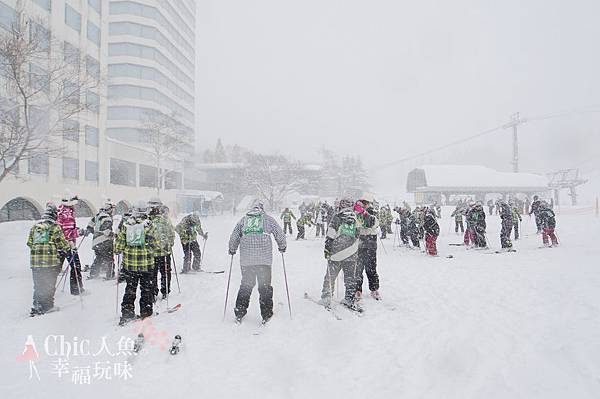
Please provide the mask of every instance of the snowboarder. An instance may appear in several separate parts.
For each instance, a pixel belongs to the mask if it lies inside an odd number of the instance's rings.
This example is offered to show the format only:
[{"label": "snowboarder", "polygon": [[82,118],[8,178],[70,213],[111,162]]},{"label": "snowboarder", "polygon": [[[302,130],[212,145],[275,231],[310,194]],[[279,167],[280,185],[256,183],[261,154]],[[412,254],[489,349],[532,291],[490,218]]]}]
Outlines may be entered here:
[{"label": "snowboarder", "polygon": [[310,213],[307,212],[298,219],[297,220],[297,225],[298,233],[296,239],[296,240],[305,239],[305,227],[307,224],[310,228],[312,225],[311,219],[310,217]]},{"label": "snowboarder", "polygon": [[[200,261],[201,259],[201,251],[197,239],[197,235],[201,236],[206,240],[208,237],[208,233],[203,232],[200,219],[198,212],[193,212],[182,219],[175,229],[179,235],[184,255],[183,268],[181,273],[186,273],[190,271],[190,266],[195,271],[199,271],[201,267]],[[193,256],[193,263],[192,260],[192,254]]]},{"label": "snowboarder", "polygon": [[246,314],[254,286],[258,283],[260,309],[263,322],[269,321],[273,315],[273,288],[271,284],[272,266],[272,245],[271,234],[275,239],[280,253],[285,253],[287,245],[286,237],[283,231],[274,218],[266,214],[262,203],[258,201],[253,207],[236,225],[230,237],[229,244],[229,253],[232,257],[240,247],[240,263],[242,277],[234,311],[237,323],[240,323]]},{"label": "snowboarder", "polygon": [[155,266],[153,270],[153,290],[154,300],[155,302],[159,292],[158,277],[158,271],[161,275],[160,280],[160,291],[163,300],[170,294],[171,278],[171,262],[172,250],[175,238],[175,232],[172,224],[168,216],[168,208],[164,206],[161,200],[157,198],[153,198],[148,202],[149,212],[149,218],[151,222],[157,244],[154,252],[155,260]]},{"label": "snowboarder", "polygon": [[501,247],[504,249],[512,249],[511,235],[511,231],[514,223],[513,218],[513,210],[505,201],[501,200],[497,200],[496,204],[496,208],[499,210],[499,214],[501,219],[501,230],[500,235]]},{"label": "snowboarder", "polygon": [[558,239],[555,233],[556,221],[555,214],[550,205],[545,201],[541,201],[538,210],[541,228],[542,228],[542,232],[543,244],[550,247],[559,245]]},{"label": "snowboarder", "polygon": [[27,242],[27,245],[30,249],[30,266],[32,271],[33,285],[33,305],[31,311],[31,316],[41,315],[54,309],[54,298],[56,281],[61,269],[62,262],[65,256],[71,249],[69,243],[65,238],[62,230],[57,223],[58,212],[56,206],[51,203],[48,204],[40,222],[37,223],[31,228]]},{"label": "snowboarder", "polygon": [[114,243],[113,220],[114,205],[108,200],[100,209],[98,213],[91,219],[86,228],[84,236],[93,235],[92,242],[92,248],[95,254],[95,257],[91,266],[88,279],[93,279],[98,277],[103,269],[106,273],[106,279],[113,279],[115,274],[114,265]]},{"label": "snowboarder", "polygon": [[361,307],[356,300],[356,293],[357,289],[356,282],[359,240],[359,230],[357,224],[357,216],[353,208],[354,202],[348,198],[343,198],[339,203],[337,212],[333,217],[328,227],[324,250],[324,255],[327,262],[327,270],[325,274],[324,279],[321,296],[321,303],[327,308],[331,308],[331,300],[336,278],[342,269],[344,273],[345,294],[342,304],[352,310],[361,311]]},{"label": "snowboarder", "polygon": [[135,311],[135,303],[137,287],[140,286],[140,294],[139,305],[141,319],[153,315],[153,281],[155,262],[155,253],[157,245],[152,224],[148,218],[148,211],[146,203],[140,202],[135,207],[131,217],[127,221],[124,227],[118,234],[115,247],[115,254],[123,254],[123,263],[126,285],[121,306],[122,313],[119,325],[123,325],[136,318]]},{"label": "snowboarder", "polygon": [[286,207],[283,211],[280,217],[280,219],[282,219],[284,225],[283,230],[286,235],[289,228],[289,234],[293,234],[292,226],[291,221],[292,219],[296,220],[296,218],[292,211],[288,208]]},{"label": "snowboarder", "polygon": [[537,195],[536,194],[533,198],[533,202],[532,202],[530,210],[528,212],[530,218],[533,213],[534,215],[535,221],[537,229],[537,233],[535,234],[541,234],[543,229],[539,215],[539,208],[541,204],[541,201]]},{"label": "snowboarder", "polygon": [[464,228],[463,217],[465,213],[465,210],[462,201],[457,204],[457,205],[451,216],[455,218],[455,233],[459,235],[459,227],[461,233],[464,233],[465,229]]},{"label": "snowboarder", "polygon": [[433,206],[424,210],[424,219],[423,226],[425,234],[425,243],[427,254],[431,256],[437,256],[437,249],[436,242],[439,235],[440,230],[439,225],[437,221],[437,209]]},{"label": "snowboarder", "polygon": [[70,291],[72,295],[78,295],[84,292],[81,271],[81,264],[76,244],[76,239],[85,232],[81,229],[78,229],[76,225],[75,206],[78,202],[78,196],[68,197],[62,199],[61,204],[58,208],[58,215],[57,222],[61,229],[71,248],[66,254],[65,257],[68,263],[70,271]]},{"label": "snowboarder", "polygon": [[363,272],[366,273],[370,292],[372,297],[377,300],[381,299],[379,291],[379,277],[377,271],[377,249],[378,229],[384,227],[380,226],[375,209],[373,207],[374,197],[370,194],[366,194],[355,204],[354,209],[357,214],[358,229],[359,233],[358,262],[356,274],[356,300],[362,299]]}]

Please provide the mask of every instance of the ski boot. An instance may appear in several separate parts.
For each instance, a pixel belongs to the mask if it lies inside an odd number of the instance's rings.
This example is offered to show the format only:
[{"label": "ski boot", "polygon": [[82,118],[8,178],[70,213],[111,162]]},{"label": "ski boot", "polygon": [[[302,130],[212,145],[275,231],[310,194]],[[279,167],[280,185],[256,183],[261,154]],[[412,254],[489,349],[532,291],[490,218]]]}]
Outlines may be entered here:
[{"label": "ski boot", "polygon": [[380,294],[378,290],[372,290],[370,294],[372,298],[379,301],[381,298]]}]

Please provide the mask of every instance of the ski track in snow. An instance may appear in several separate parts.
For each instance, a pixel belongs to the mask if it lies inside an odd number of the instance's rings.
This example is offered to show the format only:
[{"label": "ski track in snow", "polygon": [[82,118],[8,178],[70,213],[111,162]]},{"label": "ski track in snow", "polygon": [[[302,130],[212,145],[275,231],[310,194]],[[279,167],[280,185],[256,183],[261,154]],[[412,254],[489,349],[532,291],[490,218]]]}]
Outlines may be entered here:
[{"label": "ski track in snow", "polygon": [[[592,217],[557,216],[560,247],[540,250],[541,238],[533,233],[534,223],[525,217],[522,227],[527,236],[514,243],[519,252],[494,256],[447,245],[463,239],[447,229],[454,222],[448,216],[440,221],[442,235],[438,241],[439,258],[429,258],[422,253],[392,246],[393,234],[384,243],[387,255],[379,245],[378,255],[382,303],[367,297],[362,301],[366,312],[360,319],[340,309],[340,321],[303,298],[304,291],[318,299],[325,269],[322,239],[314,239],[314,228],[307,229],[307,241],[296,241],[290,235],[286,261],[294,319],[289,318],[280,255],[274,254],[273,276],[275,315],[266,327],[261,327],[256,288],[248,314],[240,326],[234,325],[232,311],[240,280],[239,259],[235,258],[226,321],[221,322],[228,267],[227,240],[236,220],[228,216],[203,219],[203,225],[210,234],[203,266],[209,270],[226,270],[226,274],[198,274],[179,275],[182,293],[178,294],[176,280],[173,275],[170,305],[182,303],[182,309],[169,315],[163,302],[155,308],[161,313],[150,321],[166,338],[168,347],[176,333],[182,336],[182,349],[175,357],[147,342],[132,367],[133,378],[128,380],[92,381],[91,385],[74,385],[69,374],[60,379],[51,373],[50,359],[42,355],[37,364],[42,381],[29,380],[28,364],[15,361],[22,352],[27,335],[32,335],[41,354],[45,336],[51,333],[90,339],[94,349],[105,335],[113,345],[122,335],[135,340],[134,327],[117,327],[115,308],[116,289],[114,281],[83,281],[90,294],[84,297],[83,311],[79,299],[57,289],[56,302],[61,311],[30,319],[32,284],[25,241],[31,222],[0,223],[3,276],[0,286],[4,295],[0,330],[6,344],[1,346],[3,398],[66,397],[77,395],[93,398],[116,394],[124,398],[146,397],[279,398],[334,397],[357,398],[600,398],[600,275],[596,265],[600,251],[593,238],[600,236],[600,220]],[[492,249],[499,249],[499,218],[488,216],[488,235]],[[83,264],[91,264],[92,254],[88,237],[80,249]],[[78,359],[87,364],[112,359],[106,355]],[[175,247],[177,267],[181,269],[182,255],[179,243]],[[119,303],[125,286],[120,284]]]}]

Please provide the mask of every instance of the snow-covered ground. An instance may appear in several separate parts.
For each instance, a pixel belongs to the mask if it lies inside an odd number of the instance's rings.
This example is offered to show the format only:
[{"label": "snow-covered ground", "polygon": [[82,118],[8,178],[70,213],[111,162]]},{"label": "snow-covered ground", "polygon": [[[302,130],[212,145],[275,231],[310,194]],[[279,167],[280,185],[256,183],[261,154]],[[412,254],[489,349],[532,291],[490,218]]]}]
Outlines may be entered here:
[{"label": "snow-covered ground", "polygon": [[[169,343],[174,334],[181,334],[185,346],[175,358],[150,343],[132,363],[131,376],[113,374],[128,357],[122,354],[112,356],[100,350],[103,335],[110,351],[117,352],[120,337],[135,338],[134,327],[117,327],[115,282],[85,281],[85,286],[92,294],[83,297],[83,309],[78,299],[58,290],[55,300],[61,311],[30,319],[32,284],[25,241],[30,222],[3,223],[0,227],[3,278],[0,283],[3,300],[0,328],[3,343],[0,347],[2,398],[111,398],[238,398],[343,398],[600,398],[600,275],[598,271],[600,220],[591,214],[558,215],[558,233],[562,246],[540,250],[541,238],[534,233],[534,223],[525,218],[523,225],[525,237],[516,243],[517,253],[495,254],[467,250],[447,245],[462,241],[453,230],[447,208],[441,223],[440,258],[429,258],[417,251],[393,248],[391,236],[378,251],[383,302],[364,299],[365,315],[361,319],[340,308],[341,321],[302,297],[305,290],[317,298],[325,269],[321,240],[313,238],[314,230],[309,228],[307,241],[290,241],[286,258],[294,320],[289,319],[280,257],[274,257],[275,317],[267,327],[261,329],[256,290],[244,325],[234,326],[231,311],[241,276],[236,257],[226,321],[221,321],[227,274],[180,275],[181,291],[178,295],[175,280],[171,303],[182,303],[181,311],[169,314],[163,311],[146,326],[159,343]],[[210,233],[204,267],[218,271],[229,267],[226,243],[235,219],[231,217],[204,219],[204,226]],[[89,340],[89,355],[57,356],[54,335],[73,341]],[[34,364],[39,374],[30,379],[30,362],[18,359],[30,334],[41,357]],[[489,220],[488,236],[494,249],[499,247],[499,222],[495,216]],[[87,241],[80,250],[83,263],[91,263],[92,254]],[[177,262],[181,264],[181,250],[177,245]],[[58,376],[61,361],[65,374]],[[84,378],[89,371],[89,385]]]}]

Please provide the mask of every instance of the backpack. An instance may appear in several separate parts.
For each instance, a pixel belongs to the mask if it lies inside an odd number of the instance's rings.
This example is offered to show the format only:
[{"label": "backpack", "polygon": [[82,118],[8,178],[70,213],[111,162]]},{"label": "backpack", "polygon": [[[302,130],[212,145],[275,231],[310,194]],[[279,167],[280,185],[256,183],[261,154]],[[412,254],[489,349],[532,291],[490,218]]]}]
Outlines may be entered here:
[{"label": "backpack", "polygon": [[356,221],[354,218],[345,218],[339,228],[339,235],[342,236],[346,236],[355,238],[357,230]]},{"label": "backpack", "polygon": [[257,215],[248,215],[246,218],[244,227],[243,231],[243,235],[260,235],[264,234],[264,222],[262,213]]},{"label": "backpack", "polygon": [[137,223],[139,224],[127,225],[126,228],[126,241],[128,246],[137,247],[141,247],[145,245],[145,227],[143,223]]},{"label": "backpack", "polygon": [[43,224],[38,224],[34,226],[33,233],[33,244],[48,244],[49,242],[49,227],[47,224],[41,223]]}]

